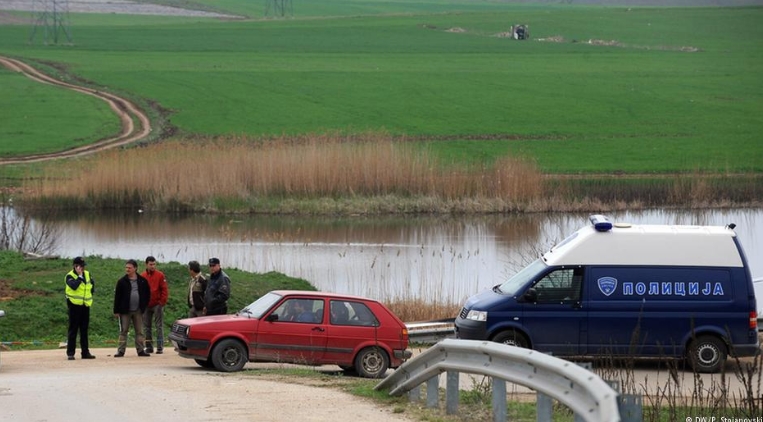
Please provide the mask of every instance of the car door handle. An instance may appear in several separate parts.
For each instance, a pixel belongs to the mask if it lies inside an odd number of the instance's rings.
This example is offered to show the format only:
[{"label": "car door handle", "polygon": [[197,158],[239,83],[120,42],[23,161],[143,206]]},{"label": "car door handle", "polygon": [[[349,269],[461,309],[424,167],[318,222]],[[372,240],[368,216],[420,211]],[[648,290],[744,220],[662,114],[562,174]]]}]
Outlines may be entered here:
[{"label": "car door handle", "polygon": [[324,332],[325,330],[325,329],[321,327],[315,327],[311,330],[314,331]]}]

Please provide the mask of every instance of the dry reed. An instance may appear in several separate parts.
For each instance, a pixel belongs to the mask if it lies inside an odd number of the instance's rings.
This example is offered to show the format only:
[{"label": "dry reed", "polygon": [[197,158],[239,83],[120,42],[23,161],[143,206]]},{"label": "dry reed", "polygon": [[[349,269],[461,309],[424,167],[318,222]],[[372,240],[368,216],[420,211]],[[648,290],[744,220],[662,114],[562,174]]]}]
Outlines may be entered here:
[{"label": "dry reed", "polygon": [[445,164],[420,144],[378,133],[357,135],[308,135],[267,139],[233,138],[206,138],[169,141],[144,147],[109,151],[81,161],[52,166],[24,185],[23,204],[32,208],[54,206],[60,209],[150,209],[160,211],[297,214],[473,213],[608,211],[657,207],[706,208],[737,206],[760,206],[763,189],[763,175],[711,175],[698,173],[670,176],[589,175],[584,177],[544,176],[533,162],[506,156],[488,165]]},{"label": "dry reed", "polygon": [[462,304],[448,303],[419,299],[397,299],[385,301],[385,305],[396,315],[402,320],[407,322],[424,321],[430,321],[444,319],[453,319],[457,315],[461,308]]},{"label": "dry reed", "polygon": [[400,198],[432,197],[447,201],[473,199],[499,199],[504,203],[526,203],[540,195],[542,185],[541,174],[534,165],[523,160],[504,158],[491,167],[472,168],[454,165],[443,165],[424,149],[407,142],[395,141],[380,135],[370,134],[348,140],[338,136],[317,136],[297,142],[288,140],[255,141],[241,140],[213,140],[205,143],[173,141],[147,147],[106,152],[83,166],[75,177],[61,177],[61,168],[51,168],[38,183],[27,187],[31,198],[65,199],[70,203],[119,208],[135,206],[162,209],[180,205],[188,209],[214,209],[216,201],[238,201],[250,204],[269,199],[290,198],[301,199],[392,196]]}]

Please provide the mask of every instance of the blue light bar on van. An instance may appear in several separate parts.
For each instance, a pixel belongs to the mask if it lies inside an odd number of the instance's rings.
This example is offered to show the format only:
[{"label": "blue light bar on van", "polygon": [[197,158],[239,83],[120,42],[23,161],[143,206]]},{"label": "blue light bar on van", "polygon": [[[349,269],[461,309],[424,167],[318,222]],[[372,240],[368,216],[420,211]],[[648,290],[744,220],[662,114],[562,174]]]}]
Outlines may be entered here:
[{"label": "blue light bar on van", "polygon": [[612,229],[612,224],[606,216],[600,215],[590,215],[589,219],[593,225],[596,231],[604,232],[608,231]]}]

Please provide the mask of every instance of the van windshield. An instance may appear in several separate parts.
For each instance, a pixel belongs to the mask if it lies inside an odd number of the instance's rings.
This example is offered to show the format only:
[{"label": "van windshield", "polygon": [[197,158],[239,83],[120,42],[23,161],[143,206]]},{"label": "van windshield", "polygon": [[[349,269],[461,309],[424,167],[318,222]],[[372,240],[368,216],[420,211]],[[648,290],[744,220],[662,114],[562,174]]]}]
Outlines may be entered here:
[{"label": "van windshield", "polygon": [[494,289],[499,293],[510,295],[516,295],[520,289],[535,279],[537,275],[544,271],[547,266],[541,257],[517,273],[508,280]]}]

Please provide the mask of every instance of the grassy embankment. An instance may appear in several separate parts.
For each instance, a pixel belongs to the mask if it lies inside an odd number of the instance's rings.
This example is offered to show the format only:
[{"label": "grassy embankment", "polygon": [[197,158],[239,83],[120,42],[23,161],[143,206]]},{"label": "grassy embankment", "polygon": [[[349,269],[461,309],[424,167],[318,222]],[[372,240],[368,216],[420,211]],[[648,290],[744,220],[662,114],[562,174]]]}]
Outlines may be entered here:
[{"label": "grassy embankment", "polygon": [[[71,270],[71,259],[26,260],[18,253],[3,250],[0,254],[0,306],[7,314],[0,322],[0,341],[14,348],[55,347],[61,342],[65,342],[68,322],[63,280],[67,272]],[[113,345],[118,335],[117,324],[112,315],[114,287],[118,279],[124,275],[124,260],[87,257],[88,269],[96,281],[96,290],[91,311],[90,339],[96,346]],[[236,269],[224,268],[232,280],[232,295],[229,301],[229,313],[235,313],[268,291],[279,289],[316,290],[308,281],[274,272],[264,273],[251,273]],[[174,320],[185,317],[188,311],[186,303],[189,276],[185,263],[159,263],[159,268],[167,276],[170,298],[165,310],[165,325],[169,328]],[[437,304],[422,304],[402,300],[388,304],[402,320],[411,321],[452,316],[456,311],[453,307]],[[136,257],[141,273],[144,268],[141,257]]]},{"label": "grassy embankment", "polygon": [[[4,297],[0,298],[0,308],[8,313],[1,321],[0,342],[22,342],[12,347],[53,347],[66,340],[68,319],[64,293],[64,277],[71,268],[71,259],[26,260],[19,254],[3,250],[0,254],[0,291]],[[117,280],[124,275],[124,260],[87,257],[88,269],[96,281],[93,306],[91,310],[90,340],[100,346],[115,344],[119,329],[112,313],[114,288]],[[258,274],[225,268],[233,282],[229,310],[235,312],[270,290],[283,289],[315,290],[307,281],[275,273]],[[165,309],[165,324],[169,327],[174,320],[188,315],[186,306],[188,271],[184,264],[174,263],[160,263],[159,267],[165,274],[169,283],[170,299]],[[142,257],[136,257],[139,263],[139,269],[143,271]]]},{"label": "grassy embankment", "polygon": [[[189,143],[178,160],[162,149],[146,148],[144,159],[159,155],[167,172],[154,178],[180,181],[175,188],[141,190],[126,178],[114,186],[89,192],[88,203],[164,208],[188,208],[176,192],[194,188],[208,210],[270,212],[334,212],[347,207],[348,212],[426,211],[491,212],[518,210],[601,209],[646,206],[717,206],[754,203],[761,195],[763,151],[758,142],[763,113],[760,75],[763,65],[759,50],[761,8],[617,8],[511,5],[484,2],[387,4],[356,1],[333,4],[330,10],[307,9],[289,20],[222,21],[184,18],[74,15],[75,47],[57,48],[25,45],[26,28],[0,25],[0,53],[37,61],[63,63],[75,76],[147,104],[154,103],[170,111],[165,125],[172,125],[176,140]],[[517,181],[544,179],[529,200],[509,195],[491,197],[469,191],[468,186],[437,186],[440,191],[464,191],[460,206],[437,194],[428,196],[399,184],[392,199],[372,183],[351,191],[302,190],[299,197],[277,186],[268,186],[269,197],[245,180],[232,194],[218,195],[219,184],[208,183],[184,186],[183,166],[214,166],[226,180],[239,180],[253,174],[242,165],[230,165],[225,150],[244,151],[225,144],[255,144],[262,139],[321,138],[327,134],[353,134],[374,140],[393,137],[410,141],[401,153],[438,166],[436,174],[468,173],[475,178],[493,175],[495,163],[532,163]],[[136,157],[107,154],[72,165],[72,186],[100,177],[88,168],[118,168]],[[531,23],[533,42],[516,42],[494,36],[515,22]],[[31,183],[26,186],[59,190],[61,166],[58,162],[51,171],[33,165],[34,173],[46,172],[45,184]],[[53,137],[59,127],[40,115],[37,126]],[[285,173],[305,174],[283,162],[269,167]],[[232,0],[221,6],[237,12],[251,6]],[[57,204],[82,205],[81,197],[55,198]],[[329,173],[353,163],[323,161]],[[1,170],[6,177],[18,177],[29,166]],[[21,143],[39,143],[39,135],[13,137]],[[437,185],[455,184],[450,177],[429,178]],[[364,153],[366,163],[380,147],[370,144]],[[734,31],[698,30],[726,25]],[[304,203],[282,207],[285,198]],[[614,45],[591,45],[590,40],[602,40]],[[8,118],[21,119],[12,106]],[[114,201],[128,190],[130,199]],[[553,37],[557,42],[541,42],[536,39]],[[369,207],[367,201],[385,204]]]}]

